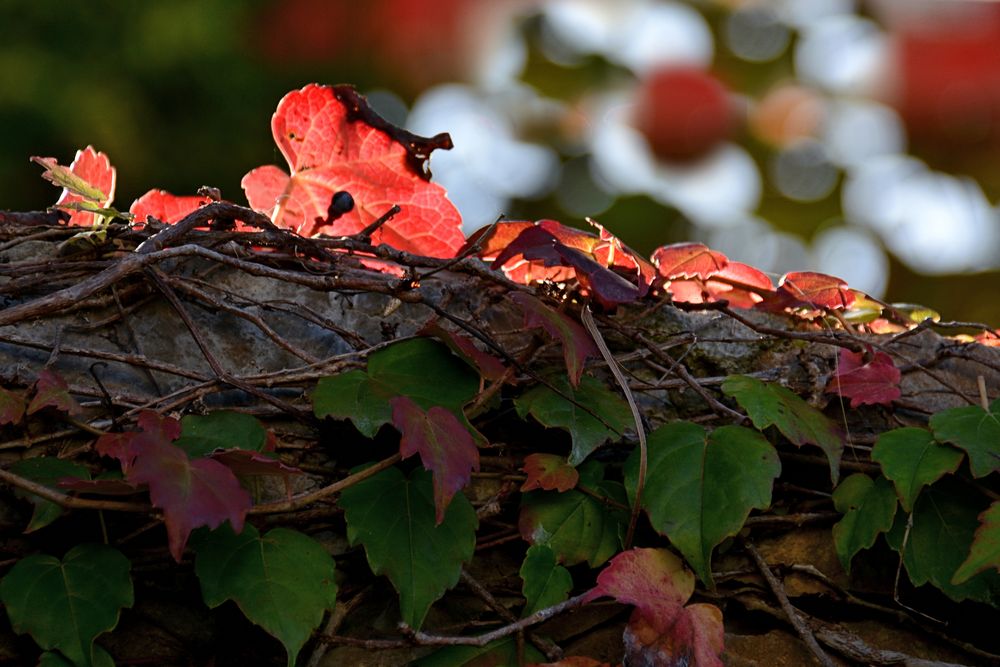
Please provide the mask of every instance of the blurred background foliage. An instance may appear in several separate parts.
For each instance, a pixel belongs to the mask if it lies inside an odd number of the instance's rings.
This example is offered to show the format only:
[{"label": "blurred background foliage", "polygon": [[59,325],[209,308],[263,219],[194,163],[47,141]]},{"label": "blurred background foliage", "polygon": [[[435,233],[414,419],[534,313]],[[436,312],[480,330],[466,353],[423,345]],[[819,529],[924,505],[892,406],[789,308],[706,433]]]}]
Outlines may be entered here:
[{"label": "blurred background foliage", "polygon": [[766,271],[819,270],[846,278],[852,286],[893,301],[917,302],[939,310],[945,318],[1000,322],[1000,31],[1000,4],[959,0],[260,0],[90,1],[86,3],[0,1],[0,209],[43,209],[58,196],[27,161],[30,155],[54,156],[66,164],[88,143],[107,153],[118,169],[116,203],[121,210],[151,187],[188,195],[201,185],[218,186],[227,198],[242,202],[241,175],[260,164],[283,163],[269,132],[269,118],[282,95],[311,81],[355,84],[389,120],[422,134],[451,131],[457,148],[432,160],[432,171],[462,211],[468,232],[504,214],[512,218],[556,218],[582,227],[591,215],[641,252],[678,240],[699,240]]}]

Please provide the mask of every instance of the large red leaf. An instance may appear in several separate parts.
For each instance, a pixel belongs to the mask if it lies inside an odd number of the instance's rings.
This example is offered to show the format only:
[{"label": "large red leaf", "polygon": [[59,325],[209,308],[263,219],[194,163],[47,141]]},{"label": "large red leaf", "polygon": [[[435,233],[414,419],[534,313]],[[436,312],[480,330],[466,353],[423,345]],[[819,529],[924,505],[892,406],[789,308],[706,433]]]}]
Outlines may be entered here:
[{"label": "large red leaf", "polygon": [[579,324],[565,315],[550,308],[538,299],[527,294],[518,292],[511,294],[511,299],[523,309],[525,316],[525,326],[529,328],[543,328],[553,337],[561,342],[569,379],[574,387],[579,385],[586,359],[599,355],[598,348],[586,330]]},{"label": "large red leaf", "polygon": [[574,488],[579,480],[579,474],[575,467],[569,465],[565,457],[551,454],[536,453],[525,457],[522,469],[528,477],[521,488],[522,492],[538,489],[564,492]]},{"label": "large red leaf", "polygon": [[437,525],[444,520],[445,512],[454,494],[464,487],[471,479],[471,471],[479,471],[479,452],[469,431],[449,409],[439,406],[434,406],[425,411],[409,397],[398,396],[391,399],[394,426],[402,433],[400,452],[403,458],[419,453],[424,468],[432,472],[436,520]]},{"label": "large red leaf", "polygon": [[134,216],[137,222],[144,223],[150,216],[164,223],[176,223],[205,204],[211,203],[209,198],[200,196],[178,196],[161,189],[151,189],[133,202],[129,210]]},{"label": "large red leaf", "polygon": [[[440,185],[430,183],[426,163],[433,149],[452,147],[447,133],[428,139],[417,136],[389,124],[374,113],[360,95],[350,86],[325,86],[311,84],[282,98],[272,119],[272,130],[276,143],[289,164],[291,175],[272,165],[253,169],[241,182],[251,207],[270,213],[274,223],[309,237],[314,234],[347,235],[358,232],[398,204],[403,210],[374,233],[372,242],[388,244],[398,249],[436,257],[453,257],[464,243],[460,215]],[[341,207],[332,217],[331,204],[335,194],[346,191],[354,201],[349,211]]]},{"label": "large red leaf", "polygon": [[673,553],[663,549],[636,548],[617,555],[598,576],[597,585],[588,596],[589,600],[606,595],[635,607],[625,632],[626,663],[633,664],[689,665],[693,667],[722,667],[719,656],[723,649],[723,629],[721,612],[714,605],[700,604],[684,606],[694,589],[694,576]]},{"label": "large red leaf", "polygon": [[703,244],[699,243],[687,242],[661,246],[654,251],[651,258],[657,269],[658,275],[667,280],[671,280],[697,278],[706,279],[722,271],[728,263],[728,258],[723,254],[717,251],[713,251]]},{"label": "large red leaf", "polygon": [[[56,203],[56,207],[65,207],[72,204],[87,201],[104,208],[113,201],[116,181],[116,171],[106,154],[97,151],[91,145],[77,152],[74,160],[68,168],[60,166],[54,158],[31,158],[46,169],[43,177],[64,189]],[[74,226],[92,226],[96,214],[88,211],[72,210],[68,224]]]},{"label": "large red leaf", "polygon": [[784,275],[779,284],[777,295],[787,306],[803,305],[818,309],[842,309],[849,308],[854,302],[856,298],[853,292],[842,279],[825,274],[814,272],[791,272]]},{"label": "large red leaf", "polygon": [[891,357],[885,352],[876,352],[871,361],[864,363],[864,354],[843,349],[839,352],[839,361],[837,371],[828,384],[825,391],[829,393],[836,393],[850,399],[852,408],[867,404],[876,404],[889,405],[901,396],[900,386],[901,372],[894,364]]},{"label": "large red leaf", "polygon": [[30,415],[46,407],[51,407],[71,415],[77,415],[81,413],[82,409],[75,399],[70,395],[66,381],[57,372],[46,369],[40,372],[35,384],[35,395],[29,404],[26,413]]}]

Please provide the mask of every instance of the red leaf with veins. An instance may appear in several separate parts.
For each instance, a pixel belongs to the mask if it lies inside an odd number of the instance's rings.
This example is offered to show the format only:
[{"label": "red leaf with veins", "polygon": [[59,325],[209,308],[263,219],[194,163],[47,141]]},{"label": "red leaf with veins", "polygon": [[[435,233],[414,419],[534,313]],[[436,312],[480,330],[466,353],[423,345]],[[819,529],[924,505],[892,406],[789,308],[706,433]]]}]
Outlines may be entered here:
[{"label": "red leaf with veins", "polygon": [[[43,177],[57,185],[70,185],[64,188],[55,206],[60,207],[79,202],[89,201],[106,208],[113,201],[116,181],[116,171],[106,154],[97,151],[90,145],[84,149],[77,151],[75,158],[68,168],[60,166],[54,158],[31,158],[36,162],[44,166],[47,170]],[[96,214],[87,211],[72,210],[68,224],[72,226],[92,226]]]},{"label": "red leaf with veins", "polygon": [[667,288],[674,302],[698,304],[726,300],[730,306],[741,308],[751,308],[765,299],[760,293],[773,294],[773,286],[770,280],[764,273],[753,267],[737,262],[729,262],[722,270],[714,274],[707,281],[697,278],[686,280],[672,280],[667,283]]},{"label": "red leaf with veins", "polygon": [[723,649],[723,629],[721,612],[714,605],[700,604],[684,606],[694,590],[694,575],[685,568],[682,561],[668,550],[636,548],[616,555],[598,576],[597,585],[588,595],[588,601],[603,596],[610,596],[621,602],[635,607],[625,632],[626,662],[630,664],[687,665],[694,667],[722,667],[719,655]]},{"label": "red leaf with veins", "polygon": [[391,399],[393,424],[401,433],[400,453],[404,459],[418,452],[424,468],[432,473],[436,516],[436,523],[441,524],[452,497],[470,481],[472,471],[479,471],[479,452],[471,435],[467,429],[449,409],[439,406],[434,406],[425,411],[407,396],[398,396]]},{"label": "red leaf with veins", "polygon": [[[447,133],[427,140],[391,125],[375,114],[351,86],[323,86],[312,84],[284,96],[273,116],[272,129],[275,140],[288,163],[291,175],[272,165],[253,169],[241,182],[251,207],[270,213],[274,223],[309,237],[315,234],[348,235],[358,232],[398,204],[403,210],[373,234],[373,243],[384,243],[401,250],[437,257],[453,257],[464,242],[460,216],[440,185],[430,183],[426,163],[433,149],[452,147]],[[355,205],[329,222],[331,200],[337,192],[349,192]]]},{"label": "red leaf with veins", "polygon": [[191,213],[210,202],[210,198],[199,196],[178,196],[161,189],[151,189],[133,202],[129,210],[135,217],[137,222],[144,223],[150,217],[170,224],[178,222]]},{"label": "red leaf with veins", "polygon": [[30,415],[46,407],[51,407],[72,415],[80,414],[82,409],[75,399],[70,395],[66,381],[56,372],[46,369],[39,373],[35,386],[35,396],[28,405],[26,413]]},{"label": "red leaf with veins", "polygon": [[598,349],[588,333],[582,326],[567,316],[552,309],[536,298],[524,293],[512,293],[510,298],[522,308],[525,314],[525,326],[529,328],[543,328],[553,337],[561,342],[569,379],[574,387],[579,385],[586,359],[590,357],[596,357],[599,353]]},{"label": "red leaf with veins", "polygon": [[658,274],[667,280],[698,278],[706,279],[722,271],[727,265],[729,260],[724,254],[712,250],[700,243],[678,243],[656,248],[651,258],[657,269]]},{"label": "red leaf with veins", "polygon": [[536,489],[553,490],[564,492],[575,487],[579,479],[579,474],[575,467],[569,465],[564,457],[556,455],[536,453],[526,456],[521,470],[526,474],[527,478],[521,489],[522,493]]},{"label": "red leaf with veins", "polygon": [[879,351],[875,353],[871,361],[864,363],[864,354],[841,348],[837,372],[830,380],[825,390],[828,393],[836,393],[850,400],[851,409],[866,404],[876,404],[889,405],[901,396],[900,383],[901,373],[887,353]]},{"label": "red leaf with veins", "polygon": [[819,309],[841,309],[848,308],[855,302],[855,295],[849,288],[846,282],[839,278],[825,274],[813,272],[793,272],[785,274],[780,282],[777,292],[779,300],[783,299],[792,302],[787,305],[804,305]]}]

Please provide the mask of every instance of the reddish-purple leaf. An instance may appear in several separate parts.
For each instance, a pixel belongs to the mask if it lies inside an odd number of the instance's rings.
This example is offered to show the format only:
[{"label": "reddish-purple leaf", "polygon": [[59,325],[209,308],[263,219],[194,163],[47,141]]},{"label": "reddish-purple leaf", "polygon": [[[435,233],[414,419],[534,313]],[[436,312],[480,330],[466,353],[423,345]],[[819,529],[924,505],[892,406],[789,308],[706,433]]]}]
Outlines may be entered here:
[{"label": "reddish-purple leaf", "polygon": [[477,348],[471,338],[463,334],[442,327],[437,321],[432,321],[423,327],[417,334],[432,336],[442,341],[454,352],[477,370],[483,378],[494,382],[501,380],[506,372],[506,368],[498,358]]},{"label": "reddish-purple leaf", "polygon": [[46,407],[51,407],[71,415],[81,414],[82,409],[75,399],[70,395],[66,381],[56,372],[46,369],[41,371],[35,384],[35,395],[29,404],[26,411],[29,416]]},{"label": "reddish-purple leaf", "polygon": [[637,548],[616,555],[597,578],[597,585],[588,595],[588,600],[607,595],[635,607],[625,633],[627,661],[631,664],[684,664],[693,667],[721,667],[720,654],[723,648],[722,614],[714,605],[700,604],[684,606],[694,589],[694,575],[686,569],[680,559],[667,550]]},{"label": "reddish-purple leaf", "polygon": [[706,279],[722,271],[728,263],[728,259],[724,254],[712,250],[700,243],[678,243],[656,248],[651,258],[657,269],[658,275],[667,280],[671,280],[697,278]]},{"label": "reddish-purple leaf", "polygon": [[26,404],[23,396],[19,393],[0,388],[0,425],[7,424],[15,424],[20,423],[24,416]]},{"label": "reddish-purple leaf", "polygon": [[100,495],[111,495],[118,496],[135,494],[141,490],[138,486],[121,479],[84,479],[72,477],[63,477],[58,482],[59,488],[80,493],[88,493]]},{"label": "reddish-purple leaf", "polygon": [[[88,202],[104,208],[110,204],[114,198],[116,171],[105,154],[97,151],[90,145],[78,151],[70,167],[63,167],[53,158],[32,157],[32,160],[46,168],[44,178],[64,188],[55,206],[66,207],[83,202]],[[68,224],[72,226],[92,226],[96,214],[90,211],[72,210]]]},{"label": "reddish-purple leaf", "polygon": [[836,374],[829,381],[825,391],[829,393],[836,393],[851,400],[852,409],[865,404],[876,404],[889,405],[901,395],[899,384],[901,379],[901,372],[894,364],[891,357],[885,352],[876,352],[871,361],[864,363],[864,354],[841,348]]},{"label": "reddish-purple leaf", "polygon": [[144,223],[150,216],[164,223],[176,223],[188,215],[211,201],[208,197],[196,196],[178,196],[161,189],[151,189],[133,202],[129,210],[135,217],[137,222]]},{"label": "reddish-purple leaf", "polygon": [[595,343],[585,329],[567,316],[552,309],[536,298],[519,292],[512,294],[510,298],[522,308],[525,314],[525,326],[529,328],[543,328],[553,337],[561,342],[569,379],[574,387],[579,385],[587,357],[596,357],[599,353]]},{"label": "reddish-purple leaf", "polygon": [[471,479],[471,471],[479,471],[479,453],[472,436],[467,429],[449,409],[439,406],[434,406],[425,411],[409,397],[398,396],[391,399],[393,424],[401,433],[400,453],[404,459],[418,452],[424,468],[432,473],[436,519],[438,525],[444,520],[445,512],[454,494],[464,487]]},{"label": "reddish-purple leaf", "polygon": [[537,489],[565,492],[575,487],[579,479],[579,474],[575,467],[569,465],[564,457],[556,455],[536,453],[526,456],[522,470],[528,476],[520,491],[525,492]]},{"label": "reddish-purple leaf", "polygon": [[137,420],[140,432],[106,433],[98,438],[95,448],[99,454],[117,459],[120,463],[123,472],[128,473],[136,456],[134,444],[137,440],[141,443],[148,440],[171,442],[177,439],[181,432],[181,424],[179,420],[162,416],[152,410],[144,410],[139,413]]},{"label": "reddish-purple leaf", "polygon": [[209,458],[221,463],[238,475],[245,476],[280,475],[285,476],[302,474],[301,470],[295,467],[287,465],[269,455],[255,451],[235,448],[224,450],[218,450],[211,453]]},{"label": "reddish-purple leaf", "polygon": [[856,297],[845,281],[839,278],[825,274],[813,272],[792,272],[784,275],[778,285],[777,296],[791,302],[787,305],[804,305],[819,309],[843,309],[851,307]]},{"label": "reddish-purple leaf", "polygon": [[[390,125],[374,113],[363,98],[350,86],[324,86],[312,84],[284,96],[272,118],[272,130],[276,143],[289,164],[291,175],[272,165],[253,169],[241,182],[252,207],[270,214],[274,223],[307,236],[322,233],[339,236],[357,233],[398,204],[403,210],[373,234],[373,243],[384,243],[401,250],[437,257],[452,257],[464,243],[460,215],[441,186],[430,182],[425,166],[432,150],[452,147],[446,133],[427,140]],[[348,192],[354,205],[332,210],[334,194]]]}]

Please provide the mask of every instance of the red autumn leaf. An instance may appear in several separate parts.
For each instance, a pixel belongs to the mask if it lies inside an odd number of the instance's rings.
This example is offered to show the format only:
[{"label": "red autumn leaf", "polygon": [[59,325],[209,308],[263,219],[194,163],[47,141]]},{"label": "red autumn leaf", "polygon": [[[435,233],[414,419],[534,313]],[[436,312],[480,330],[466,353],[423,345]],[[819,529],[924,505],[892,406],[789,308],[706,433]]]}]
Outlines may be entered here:
[{"label": "red autumn leaf", "polygon": [[401,433],[400,453],[404,459],[419,452],[423,467],[433,474],[434,499],[437,525],[441,523],[452,497],[470,481],[472,471],[479,471],[479,452],[469,431],[449,409],[439,406],[434,406],[425,411],[409,397],[398,396],[391,399],[393,424]]},{"label": "red autumn leaf", "polygon": [[651,258],[657,269],[658,274],[664,279],[669,280],[697,278],[706,279],[722,271],[727,265],[729,260],[724,254],[712,250],[700,243],[678,243],[656,248]]},{"label": "red autumn leaf", "polygon": [[417,334],[421,335],[432,336],[442,341],[454,352],[478,371],[483,378],[495,382],[503,378],[506,368],[498,358],[477,348],[471,338],[462,334],[442,327],[437,322],[433,321],[424,326]]},{"label": "red autumn leaf", "polygon": [[765,299],[761,293],[768,294],[774,292],[774,287],[769,277],[761,271],[749,265],[738,262],[729,261],[723,269],[706,281],[706,288],[715,300],[726,300],[731,307],[742,308],[751,308]]},{"label": "red autumn leaf", "polygon": [[675,555],[664,549],[636,548],[616,555],[597,577],[597,585],[588,595],[588,601],[603,596],[610,596],[621,602],[635,607],[625,632],[626,662],[630,664],[686,664],[692,667],[721,667],[720,654],[723,648],[723,630],[721,613],[714,605],[700,604],[684,606],[694,590],[694,576]]},{"label": "red autumn leaf", "polygon": [[22,420],[25,412],[25,403],[24,398],[21,394],[0,388],[0,425],[7,424],[17,424]]},{"label": "red autumn leaf", "polygon": [[70,395],[66,381],[56,372],[46,369],[41,371],[35,384],[35,395],[29,404],[26,411],[28,415],[32,414],[46,407],[51,407],[71,415],[81,414],[82,409],[75,399]]},{"label": "red autumn leaf", "polygon": [[713,300],[707,290],[706,282],[700,279],[696,278],[694,279],[688,279],[674,280],[670,281],[666,289],[670,293],[672,302],[679,303],[700,304]]},{"label": "red autumn leaf", "polygon": [[901,396],[900,386],[901,372],[894,364],[891,357],[885,352],[876,352],[870,362],[863,363],[864,357],[863,353],[840,349],[838,369],[824,390],[828,393],[836,393],[851,400],[851,409],[866,404],[876,404],[889,405]]},{"label": "red autumn leaf", "polygon": [[[284,96],[272,118],[272,133],[291,170],[291,176],[275,166],[263,166],[249,172],[241,181],[251,207],[270,213],[274,223],[309,237],[314,234],[347,235],[359,232],[396,204],[403,210],[373,234],[373,243],[384,243],[401,250],[437,257],[453,257],[464,242],[460,216],[440,185],[430,183],[426,163],[432,150],[452,146],[447,133],[428,139],[417,136],[389,124],[374,113],[351,86],[323,86],[312,84]],[[330,211],[335,194],[346,191],[354,201],[349,210]]]},{"label": "red autumn leaf", "polygon": [[605,229],[603,225],[588,217],[586,221],[598,231],[599,241],[590,251],[598,263],[618,270],[627,273],[635,272],[642,295],[646,293],[656,276],[656,269],[654,265],[623,243],[615,236]]},{"label": "red autumn leaf", "polygon": [[854,302],[856,297],[845,281],[839,278],[825,274],[813,272],[793,272],[785,274],[779,283],[777,294],[779,301],[783,301],[786,306],[806,305],[818,309],[840,309],[849,308]]},{"label": "red autumn leaf", "polygon": [[486,261],[491,261],[525,230],[534,226],[535,223],[527,221],[503,221],[494,224],[481,227],[470,235],[458,254],[465,254],[475,248],[477,256]]},{"label": "red autumn leaf", "polygon": [[208,455],[211,459],[224,465],[237,475],[246,476],[280,475],[285,476],[303,474],[297,467],[289,466],[274,458],[260,452],[250,450],[234,448],[235,449],[217,450]]},{"label": "red autumn leaf", "polygon": [[575,467],[568,464],[565,458],[557,455],[537,453],[526,456],[524,460],[524,466],[520,469],[526,474],[527,478],[521,489],[522,493],[536,489],[553,490],[561,492],[567,491],[575,487],[579,479],[579,474]]},{"label": "red autumn leaf", "polygon": [[179,221],[202,206],[211,202],[210,198],[199,196],[178,196],[161,189],[151,189],[133,202],[128,212],[134,215],[137,222],[144,223],[150,216],[162,222],[171,224]]},{"label": "red autumn leaf", "polygon": [[511,295],[511,299],[521,307],[525,314],[525,326],[529,328],[542,328],[554,338],[560,341],[569,378],[574,387],[578,386],[582,375],[586,359],[599,355],[597,347],[585,329],[579,324],[567,316],[552,309],[536,298],[519,292]]},{"label": "red autumn leaf", "polygon": [[976,342],[986,346],[996,347],[1000,347],[1000,330],[994,330],[992,331],[984,331],[977,335],[975,337]]},{"label": "red autumn leaf", "polygon": [[180,421],[169,417],[164,417],[150,410],[144,410],[139,413],[137,421],[140,432],[106,433],[98,438],[95,447],[99,454],[117,459],[120,463],[123,472],[128,473],[134,461],[136,449],[133,444],[147,440],[162,440],[171,442],[179,437],[181,432],[181,426]]},{"label": "red autumn leaf", "polygon": [[[89,202],[105,208],[113,201],[116,181],[116,170],[111,164],[106,154],[97,151],[90,145],[84,149],[77,151],[75,158],[69,167],[60,166],[54,158],[44,158],[34,157],[31,159],[47,169],[42,177],[64,188],[55,206],[62,207],[82,202]],[[72,226],[92,226],[95,214],[90,211],[72,210],[68,224]]]}]

